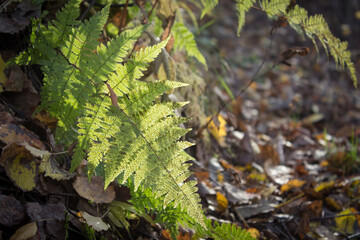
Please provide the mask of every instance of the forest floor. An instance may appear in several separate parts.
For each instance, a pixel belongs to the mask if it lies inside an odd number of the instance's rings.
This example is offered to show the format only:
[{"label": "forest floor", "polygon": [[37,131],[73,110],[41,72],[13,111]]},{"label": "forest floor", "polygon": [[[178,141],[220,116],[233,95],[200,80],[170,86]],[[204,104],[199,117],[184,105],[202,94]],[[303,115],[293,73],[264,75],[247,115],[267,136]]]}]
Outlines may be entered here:
[{"label": "forest floor", "polygon": [[[304,41],[293,31],[288,28],[279,28],[272,32],[273,24],[262,14],[255,11],[250,13],[240,37],[236,36],[237,19],[231,5],[225,2],[216,9],[215,22],[196,37],[199,47],[207,60],[209,70],[197,70],[203,81],[194,84],[191,101],[197,106],[184,111],[194,119],[190,124],[193,130],[188,139],[197,144],[188,150],[195,158],[192,167],[206,215],[221,222],[230,222],[250,230],[261,239],[360,239],[360,104],[359,91],[355,89],[347,72],[337,69],[332,60],[328,60],[322,48],[318,56],[311,42]],[[8,177],[4,168],[0,166],[0,239],[8,239],[23,223],[30,223],[40,217],[45,220],[36,229],[43,235],[64,236],[65,232],[60,222],[64,222],[63,213],[67,208],[76,211],[82,209],[91,213],[96,209],[78,195],[71,180],[62,180],[61,184],[49,178],[40,177],[35,190],[23,192]],[[0,146],[2,151],[10,137],[44,146],[52,140],[46,126],[30,116],[40,102],[38,69],[16,67],[6,73],[10,82],[0,96]],[[14,35],[0,33],[0,54],[5,61],[14,56],[22,42],[23,32]],[[132,239],[170,239],[160,227],[152,229],[133,227]],[[285,50],[300,51],[308,47],[309,53],[304,56],[296,56],[283,65],[278,61]],[[360,69],[360,45],[350,45],[356,67]],[[79,229],[81,217],[71,217],[70,229]],[[190,239],[186,230],[182,230],[182,239]],[[27,231],[34,231],[34,225],[29,225]]]},{"label": "forest floor", "polygon": [[[216,52],[211,53],[211,46],[206,51],[210,72],[206,75],[212,84],[208,89],[209,95],[216,95],[220,100],[222,106],[232,102],[222,109],[217,124],[211,124],[208,128],[212,134],[211,148],[203,139],[197,139],[196,155],[201,171],[195,172],[199,182],[200,194],[203,198],[207,214],[224,221],[236,222],[242,226],[259,230],[262,236],[268,239],[352,239],[359,238],[359,211],[360,149],[359,138],[360,104],[359,93],[353,86],[347,74],[337,70],[333,62],[327,60],[324,52],[317,54],[311,43],[304,41],[290,30],[282,27],[271,37],[272,25],[256,13],[249,18],[246,26],[238,39],[232,28],[236,23],[236,16],[231,15],[232,10],[229,6],[217,9],[217,25],[210,27],[204,37],[205,44],[210,38],[218,48]],[[288,49],[299,49],[309,46],[311,54],[290,60],[291,66],[286,64],[274,65],[284,51]],[[358,68],[360,63],[358,47],[353,44],[354,57]],[[231,101],[231,94],[220,84],[225,80],[235,99]],[[255,77],[257,81],[249,86],[246,91],[241,92]]]}]

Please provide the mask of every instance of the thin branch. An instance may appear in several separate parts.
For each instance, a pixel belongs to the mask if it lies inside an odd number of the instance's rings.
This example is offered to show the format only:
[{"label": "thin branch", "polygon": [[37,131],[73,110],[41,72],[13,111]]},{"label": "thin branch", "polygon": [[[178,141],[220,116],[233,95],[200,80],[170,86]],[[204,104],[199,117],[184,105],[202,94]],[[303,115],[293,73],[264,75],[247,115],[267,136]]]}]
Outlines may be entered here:
[{"label": "thin branch", "polygon": [[160,0],[156,0],[148,14],[148,18],[150,18],[155,7],[159,1]]},{"label": "thin branch", "polygon": [[91,0],[91,1],[89,5],[85,11],[84,12],[79,19],[81,21],[84,19],[89,12],[90,10],[94,5],[96,1],[97,0]]}]

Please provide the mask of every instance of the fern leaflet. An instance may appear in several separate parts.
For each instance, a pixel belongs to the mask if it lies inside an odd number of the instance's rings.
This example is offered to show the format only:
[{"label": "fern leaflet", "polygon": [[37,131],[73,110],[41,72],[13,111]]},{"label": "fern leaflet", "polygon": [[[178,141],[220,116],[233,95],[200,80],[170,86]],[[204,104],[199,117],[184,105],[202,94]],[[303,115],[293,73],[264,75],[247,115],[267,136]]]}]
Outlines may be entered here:
[{"label": "fern leaflet", "polygon": [[265,11],[269,17],[273,17],[279,14],[281,14],[285,12],[287,7],[290,3],[290,0],[264,0],[261,2],[262,8]]},{"label": "fern leaflet", "polygon": [[[251,234],[244,229],[240,227],[238,227],[234,224],[228,223],[224,223],[220,224],[219,222],[215,221],[214,222],[210,219],[206,219],[205,222],[207,229],[204,229],[200,227],[197,227],[197,231],[196,235],[201,235],[197,237],[205,238],[203,237],[209,237],[215,240],[232,240],[236,239],[247,240],[255,240],[255,238],[251,236]],[[199,238],[194,238],[197,239]]]},{"label": "fern leaflet", "polygon": [[174,48],[179,50],[184,49],[187,53],[189,56],[194,57],[207,68],[206,61],[204,57],[198,49],[195,40],[193,33],[188,30],[189,29],[185,27],[183,23],[179,22],[175,22],[175,23],[172,28],[172,32],[174,36],[175,40],[174,44]]},{"label": "fern leaflet", "polygon": [[201,13],[201,17],[200,17],[201,19],[207,14],[213,10],[218,4],[218,0],[201,0],[201,2],[203,6],[202,12]]},{"label": "fern leaflet", "polygon": [[246,12],[248,12],[251,7],[255,4],[256,0],[236,0],[236,6],[238,18],[238,22],[237,35],[239,36],[242,28],[245,24],[245,18]]}]

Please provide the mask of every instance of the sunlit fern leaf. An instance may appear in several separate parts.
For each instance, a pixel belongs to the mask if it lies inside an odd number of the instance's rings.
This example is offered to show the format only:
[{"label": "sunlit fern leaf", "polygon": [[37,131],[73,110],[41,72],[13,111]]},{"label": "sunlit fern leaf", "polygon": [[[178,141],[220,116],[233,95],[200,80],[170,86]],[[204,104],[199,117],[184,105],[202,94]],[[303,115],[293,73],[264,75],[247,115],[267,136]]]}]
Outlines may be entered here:
[{"label": "sunlit fern leaf", "polygon": [[[102,148],[104,151],[109,144],[107,139],[111,137],[111,132],[107,131],[111,128],[112,121],[107,120],[104,109],[108,108],[110,104],[109,99],[105,99],[104,93],[109,91],[104,84],[100,84],[93,98],[98,100],[94,103],[87,103],[83,113],[80,117],[78,127],[79,131],[78,144],[75,150],[72,163],[72,170],[75,169],[85,156],[84,151],[89,148],[89,139],[93,139],[92,142],[103,142]],[[97,53],[88,63],[88,67],[93,69],[88,70],[88,78],[99,83],[101,83],[109,80],[110,76],[115,73],[118,63],[122,62],[128,51],[132,45],[145,29],[145,27],[144,26],[125,31],[118,37],[109,42],[105,48],[104,44],[97,48]],[[97,146],[91,149],[95,151],[89,153],[89,163],[98,162],[102,155],[98,153],[99,148],[98,144],[94,144]],[[90,120],[84,122],[85,118]]]},{"label": "sunlit fern leaf", "polygon": [[162,198],[155,198],[155,195],[152,190],[148,188],[140,187],[135,191],[134,186],[132,181],[129,181],[127,185],[130,189],[130,193],[132,197],[130,200],[134,207],[140,214],[144,212],[155,217],[154,222],[159,223],[164,226],[165,229],[169,230],[171,235],[172,239],[177,239],[179,224],[180,222],[184,226],[188,226],[195,225],[188,222],[189,218],[184,210],[182,210],[179,206],[175,208],[174,204],[169,204],[165,207],[164,207]]},{"label": "sunlit fern leaf", "polygon": [[184,49],[189,56],[194,57],[207,68],[206,60],[199,50],[195,41],[195,38],[193,34],[183,23],[179,22],[175,22],[172,28],[172,35],[173,33],[175,39],[174,46],[175,50],[180,50]]},{"label": "sunlit fern leaf", "polygon": [[304,34],[303,28],[301,26],[303,23],[306,18],[307,20],[308,14],[308,13],[304,8],[300,7],[297,5],[295,5],[294,8],[289,11],[285,13],[286,18],[290,26],[295,30],[303,37],[305,37]]},{"label": "sunlit fern leaf", "polygon": [[261,2],[261,6],[264,11],[266,12],[269,17],[274,17],[285,12],[286,9],[290,3],[290,0],[262,0]]},{"label": "sunlit fern leaf", "polygon": [[55,48],[59,47],[61,43],[65,42],[71,34],[73,27],[81,23],[77,19],[80,13],[78,6],[81,1],[79,0],[70,0],[56,15],[56,19],[52,23],[47,26],[40,24],[41,18],[37,20],[32,19],[32,31],[30,37],[30,46],[27,50],[22,52],[16,57],[14,62],[18,64],[27,64],[34,63],[44,65],[44,61],[52,58],[56,56]]},{"label": "sunlit fern leaf", "polygon": [[[188,119],[175,117],[174,112],[176,108],[182,107],[185,103],[162,103],[157,100],[164,93],[174,88],[185,86],[186,84],[169,81],[144,82],[139,80],[148,66],[163,50],[169,39],[158,44],[140,50],[124,64],[124,58],[147,26],[141,26],[124,32],[118,37],[108,42],[106,46],[98,43],[98,39],[108,16],[109,4],[79,26],[71,26],[75,23],[69,20],[69,24],[56,24],[49,28],[57,32],[58,36],[66,36],[55,51],[53,47],[58,44],[46,33],[39,35],[39,59],[44,75],[44,86],[42,90],[42,109],[49,111],[51,115],[59,119],[56,134],[57,139],[67,146],[76,141],[73,157],[70,170],[75,170],[82,160],[88,156],[88,173],[89,179],[98,167],[103,173],[106,188],[119,174],[123,184],[132,177],[137,187],[141,184],[152,189],[156,196],[161,196],[165,205],[170,204],[179,205],[192,217],[202,223],[203,215],[195,182],[185,182],[190,175],[186,161],[191,159],[183,150],[193,144],[180,140],[189,130],[178,127]],[[64,15],[59,14],[58,22],[64,22]],[[46,26],[40,24],[40,28],[47,30]],[[71,4],[76,5],[77,1],[73,0]],[[44,51],[51,50],[51,55]],[[65,6],[64,13],[69,10]],[[71,17],[78,16],[74,12]]]},{"label": "sunlit fern leaf", "polygon": [[250,233],[247,230],[237,226],[235,224],[229,223],[224,223],[220,224],[220,223],[216,221],[212,221],[211,219],[206,219],[205,222],[207,228],[205,229],[198,225],[196,229],[196,234],[198,238],[210,238],[216,240],[231,240],[235,239],[248,240],[254,240],[257,238],[252,237]]},{"label": "sunlit fern leaf", "polygon": [[236,7],[238,19],[237,35],[239,36],[241,30],[245,24],[245,16],[246,14],[254,4],[255,4],[256,0],[236,0]]},{"label": "sunlit fern leaf", "polygon": [[[178,127],[188,119],[175,117],[174,110],[186,103],[162,103],[158,100],[161,95],[174,88],[185,86],[186,84],[169,81],[144,82],[139,80],[148,66],[160,53],[166,45],[169,39],[158,44],[139,50],[124,65],[122,62],[135,41],[139,38],[146,26],[142,26],[124,32],[118,37],[108,42],[106,46],[97,42],[108,16],[109,5],[78,26],[71,26],[71,31],[65,42],[61,42],[53,57],[43,53],[39,55],[45,77],[42,92],[42,108],[50,112],[52,116],[59,119],[56,134],[57,139],[67,146],[76,141],[73,157],[71,164],[71,170],[75,170],[82,160],[88,156],[88,173],[89,179],[98,167],[104,170],[105,188],[117,177],[124,183],[130,178],[134,179],[135,188],[141,185],[151,188],[158,197],[162,196],[164,205],[172,204],[181,206],[189,215],[202,223],[202,212],[199,197],[196,192],[195,182],[185,182],[190,175],[187,161],[191,159],[183,150],[193,144],[183,141],[179,141],[189,130]],[[53,47],[44,34],[41,51]]]},{"label": "sunlit fern leaf", "polygon": [[[42,103],[41,107],[48,110],[52,116],[59,118],[58,126],[56,134],[57,138],[67,144],[71,144],[67,140],[67,136],[73,136],[77,118],[83,114],[85,104],[88,102],[89,97],[96,93],[99,82],[105,76],[101,76],[101,67],[104,67],[101,63],[94,65],[94,58],[100,61],[102,56],[95,54],[98,44],[97,40],[100,35],[107,18],[109,5],[100,12],[91,17],[90,20],[80,24],[80,26],[72,29],[72,33],[67,41],[60,46],[60,53],[58,53],[56,58],[48,59],[49,63],[43,68],[46,86],[42,91]],[[105,67],[109,67],[113,64],[110,58]],[[115,63],[117,56],[115,54],[111,56]],[[53,92],[55,88],[58,92]],[[51,90],[51,94],[47,93]]]},{"label": "sunlit fern leaf", "polygon": [[298,25],[304,23],[304,20],[308,18],[308,12],[303,8],[297,5],[295,5],[294,8],[289,11],[286,15],[288,21],[291,25],[294,24]]},{"label": "sunlit fern leaf", "polygon": [[[117,64],[115,71],[110,76],[107,81],[118,97],[127,99],[126,101],[133,101],[128,105],[132,105],[138,108],[145,108],[150,104],[151,104],[155,97],[149,99],[150,95],[146,93],[146,89],[142,86],[147,84],[143,82],[135,81],[143,76],[143,71],[146,70],[148,63],[152,62],[161,51],[162,48],[166,46],[167,41],[164,41],[158,44],[136,52],[135,56],[125,65]],[[89,176],[91,176],[95,170],[96,167],[109,149],[108,139],[113,137],[114,119],[108,119],[105,122],[103,117],[95,117],[90,125],[84,125],[87,129],[88,133],[96,134],[96,141],[91,146],[88,152],[88,164]],[[83,150],[78,152],[79,156],[75,158],[81,160],[81,157],[85,157],[84,150],[87,145],[85,140],[89,138],[95,138],[89,135],[83,139],[79,138],[79,148]],[[110,101],[104,101],[104,97],[102,95],[101,108],[106,108],[110,105]],[[97,108],[96,106],[89,108],[89,114]],[[157,89],[158,93],[157,94],[163,93],[161,87]],[[137,104],[135,99],[140,99],[142,103]],[[84,147],[80,147],[82,142],[84,142]],[[108,117],[113,115],[106,113]],[[143,94],[145,90],[145,95]]]},{"label": "sunlit fern leaf", "polygon": [[71,1],[70,1],[65,5],[63,9],[56,14],[56,18],[57,19],[52,22],[53,25],[49,25],[48,27],[49,31],[49,38],[51,38],[50,42],[53,43],[53,48],[57,47],[62,43],[68,40],[68,38],[71,34],[72,27],[74,27],[80,24],[80,22],[76,19],[79,17],[80,11],[78,7],[81,2],[81,0],[73,0]]},{"label": "sunlit fern leaf", "polygon": [[355,87],[357,87],[357,80],[356,71],[353,63],[351,60],[351,54],[348,48],[347,42],[342,41],[334,36],[331,31],[326,21],[322,15],[308,16],[307,11],[304,9],[296,5],[294,8],[287,13],[283,12],[287,19],[290,24],[290,26],[296,30],[300,28],[304,31],[305,35],[313,42],[316,49],[318,51],[316,40],[320,42],[328,55],[330,54],[334,59],[335,63],[339,65],[343,68],[347,67],[349,71]]},{"label": "sunlit fern leaf", "polygon": [[202,18],[207,14],[213,10],[218,4],[218,0],[201,0],[201,2],[203,6],[202,12],[201,13],[201,17],[199,18]]},{"label": "sunlit fern leaf", "polygon": [[[105,158],[105,187],[118,176],[120,176],[120,183],[124,183],[130,176],[134,175],[135,190],[141,185],[152,188],[157,196],[164,196],[164,206],[172,202],[177,206],[179,204],[191,217],[201,220],[202,212],[199,203],[200,199],[196,192],[195,183],[191,182],[183,183],[191,175],[185,162],[191,159],[183,150],[193,144],[181,141],[176,141],[189,130],[180,128],[177,126],[187,120],[182,118],[176,118],[172,113],[175,109],[176,105],[167,105],[167,107],[172,107],[172,111],[158,111],[159,105],[156,104],[145,109],[140,108],[141,113],[138,113],[138,108],[133,106],[139,104],[133,104],[127,100],[123,103],[119,97],[119,105],[124,107],[113,113],[127,117],[128,121],[122,121],[123,125],[119,130],[115,137],[116,140],[109,150]],[[173,85],[169,89],[173,88],[176,83],[163,81],[155,84]],[[131,134],[126,134],[129,128],[134,129]]]}]

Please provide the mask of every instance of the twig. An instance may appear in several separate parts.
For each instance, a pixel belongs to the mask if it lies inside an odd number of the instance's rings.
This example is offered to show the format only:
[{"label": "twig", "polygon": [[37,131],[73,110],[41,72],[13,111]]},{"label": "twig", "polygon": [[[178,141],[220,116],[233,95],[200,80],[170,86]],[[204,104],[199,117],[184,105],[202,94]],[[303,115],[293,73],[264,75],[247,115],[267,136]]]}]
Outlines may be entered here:
[{"label": "twig", "polygon": [[251,228],[250,227],[244,218],[240,213],[239,211],[238,214],[239,217],[242,221],[247,229]]},{"label": "twig", "polygon": [[353,234],[347,237],[346,240],[352,239],[356,238],[360,236],[360,233],[357,233]]},{"label": "twig", "polygon": [[147,17],[150,18],[150,15],[151,17],[153,11],[155,7],[159,1],[160,0],[156,0],[148,14]]},{"label": "twig", "polygon": [[[275,37],[276,32],[275,30],[275,32],[270,34],[270,43],[266,53],[259,66],[255,72],[251,80],[246,86],[246,87],[241,90],[238,93],[234,94],[234,100],[235,99],[243,94],[251,85],[253,83],[264,76],[273,69],[279,64],[279,61],[276,61],[269,69],[259,76],[257,76],[264,64],[270,54],[271,47],[272,45],[274,35]],[[225,108],[233,99],[231,99],[222,104],[222,105],[218,110],[216,114],[212,115],[211,117],[204,126],[199,128],[197,132],[196,137],[200,137],[201,133],[206,129],[213,119],[213,117],[219,115],[221,111],[225,109]]]},{"label": "twig", "polygon": [[[121,4],[114,4],[116,3],[112,4],[111,3],[110,8],[121,8],[127,6],[127,7],[131,7],[135,5],[134,3],[130,3],[126,4],[127,3]],[[106,6],[104,4],[96,3],[95,2],[94,6],[102,7]]]},{"label": "twig", "polygon": [[318,218],[311,218],[310,221],[318,221],[327,219],[331,219],[336,218],[349,216],[358,215],[360,214],[360,212],[352,212],[354,213],[344,214],[338,215],[326,216]]},{"label": "twig", "polygon": [[90,10],[94,5],[96,1],[97,0],[91,0],[90,4],[89,5],[85,11],[84,12],[79,19],[81,22],[89,12]]},{"label": "twig", "polygon": [[279,208],[292,202],[304,196],[304,193],[302,193],[298,195],[283,203],[277,204],[279,205],[275,206],[275,208]]}]

